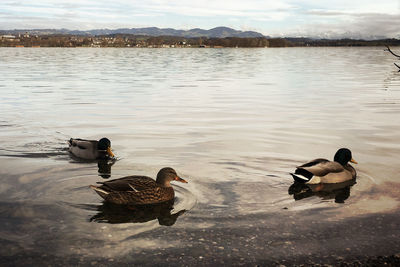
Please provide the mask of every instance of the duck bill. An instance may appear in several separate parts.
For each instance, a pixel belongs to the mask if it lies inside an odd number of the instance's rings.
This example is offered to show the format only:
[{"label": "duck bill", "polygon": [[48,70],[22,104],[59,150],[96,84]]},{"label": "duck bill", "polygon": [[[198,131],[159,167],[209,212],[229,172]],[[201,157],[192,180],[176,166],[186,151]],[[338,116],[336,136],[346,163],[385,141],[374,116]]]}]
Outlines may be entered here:
[{"label": "duck bill", "polygon": [[107,154],[111,157],[115,157],[115,156],[112,151],[110,146],[109,148],[108,146],[107,150]]},{"label": "duck bill", "polygon": [[356,162],[353,158],[349,161],[355,164],[358,164],[357,160]]},{"label": "duck bill", "polygon": [[182,178],[178,177],[180,176],[175,176],[177,177],[173,180],[178,181],[184,183],[189,183],[187,181]]}]

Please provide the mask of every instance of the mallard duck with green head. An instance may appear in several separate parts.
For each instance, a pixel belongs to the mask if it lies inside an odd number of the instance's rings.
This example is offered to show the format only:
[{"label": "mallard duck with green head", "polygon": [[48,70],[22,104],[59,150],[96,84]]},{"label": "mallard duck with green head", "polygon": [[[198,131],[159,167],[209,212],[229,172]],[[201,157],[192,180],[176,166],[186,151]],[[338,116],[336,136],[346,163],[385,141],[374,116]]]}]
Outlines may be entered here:
[{"label": "mallard duck with green head", "polygon": [[89,160],[104,159],[111,158],[115,157],[111,149],[111,141],[107,138],[102,138],[99,140],[89,140],[77,138],[72,138],[68,141],[69,147],[69,152],[74,156],[78,158]]},{"label": "mallard duck with green head", "polygon": [[106,202],[110,202],[115,204],[132,205],[155,204],[160,203],[174,199],[175,194],[170,182],[173,181],[178,181],[183,183],[187,183],[187,181],[178,176],[175,170],[169,167],[165,167],[158,172],[156,180],[146,176],[129,176],[104,182],[97,182],[102,186],[97,186],[91,185],[90,187],[98,193]]},{"label": "mallard duck with green head", "polygon": [[356,170],[348,163],[351,162],[357,164],[357,162],[352,158],[352,154],[350,150],[346,148],[340,148],[336,153],[334,157],[334,161],[330,161],[326,159],[321,158],[315,159],[309,162],[297,167],[294,173],[291,173],[295,181],[303,183],[311,184],[330,183],[341,183],[346,181],[351,180],[356,178]]}]

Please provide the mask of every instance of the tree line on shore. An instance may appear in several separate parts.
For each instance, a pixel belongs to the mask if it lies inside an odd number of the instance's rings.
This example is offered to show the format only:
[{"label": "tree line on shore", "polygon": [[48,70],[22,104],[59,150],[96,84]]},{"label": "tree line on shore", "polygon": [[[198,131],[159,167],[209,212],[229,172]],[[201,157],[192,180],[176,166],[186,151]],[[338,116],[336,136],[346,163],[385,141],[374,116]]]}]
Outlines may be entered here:
[{"label": "tree line on shore", "polygon": [[141,36],[126,34],[119,34],[92,36],[68,35],[33,35],[26,34],[17,36],[9,35],[0,35],[0,47],[16,47],[20,46],[29,47],[274,47],[319,46],[381,46],[385,45],[396,46],[400,45],[400,40],[396,39],[368,40],[341,39],[337,40],[325,39],[295,38],[268,38],[264,37],[246,38],[233,37],[219,38],[209,38],[205,37],[189,38],[169,36]]}]

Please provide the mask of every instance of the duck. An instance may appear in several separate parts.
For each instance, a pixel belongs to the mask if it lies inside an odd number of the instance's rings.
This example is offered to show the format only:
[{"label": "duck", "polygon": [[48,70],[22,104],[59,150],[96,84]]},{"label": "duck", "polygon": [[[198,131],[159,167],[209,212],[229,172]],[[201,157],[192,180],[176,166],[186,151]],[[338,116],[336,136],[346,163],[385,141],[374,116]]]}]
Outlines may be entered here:
[{"label": "duck", "polygon": [[175,194],[173,188],[170,183],[172,181],[178,181],[184,183],[188,183],[184,178],[179,177],[174,169],[170,167],[165,167],[158,172],[156,180],[146,176],[138,176],[136,175],[119,178],[104,182],[97,182],[101,186],[90,185],[90,187],[106,201],[114,204],[127,205],[144,205],[161,203],[174,199]]},{"label": "duck", "polygon": [[92,160],[103,159],[114,158],[115,156],[111,149],[111,142],[108,138],[104,137],[99,140],[89,140],[77,138],[72,138],[68,140],[69,148],[69,152],[74,156],[81,159]]},{"label": "duck", "polygon": [[297,167],[294,173],[290,173],[295,181],[302,183],[311,184],[318,184],[341,183],[354,179],[355,179],[357,174],[355,169],[348,163],[351,162],[357,165],[357,161],[352,158],[352,152],[347,148],[341,148],[334,154],[334,161],[330,161],[326,159],[321,158],[315,159],[302,165]]}]

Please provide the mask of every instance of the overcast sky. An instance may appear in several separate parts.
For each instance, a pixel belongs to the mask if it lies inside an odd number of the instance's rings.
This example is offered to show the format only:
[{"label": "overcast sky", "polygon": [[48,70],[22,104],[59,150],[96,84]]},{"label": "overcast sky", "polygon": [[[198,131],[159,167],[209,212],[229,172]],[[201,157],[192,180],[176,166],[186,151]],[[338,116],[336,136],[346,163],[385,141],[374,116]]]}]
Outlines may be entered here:
[{"label": "overcast sky", "polygon": [[208,29],[219,26],[225,26],[240,30],[253,30],[269,36],[298,36],[339,38],[343,37],[362,38],[387,37],[400,38],[400,0],[302,0],[298,1],[288,0],[203,0],[199,1],[177,0],[31,0],[0,0],[0,30],[60,28],[84,30],[106,28],[110,29],[125,28],[152,27],[183,29],[199,28]]}]

